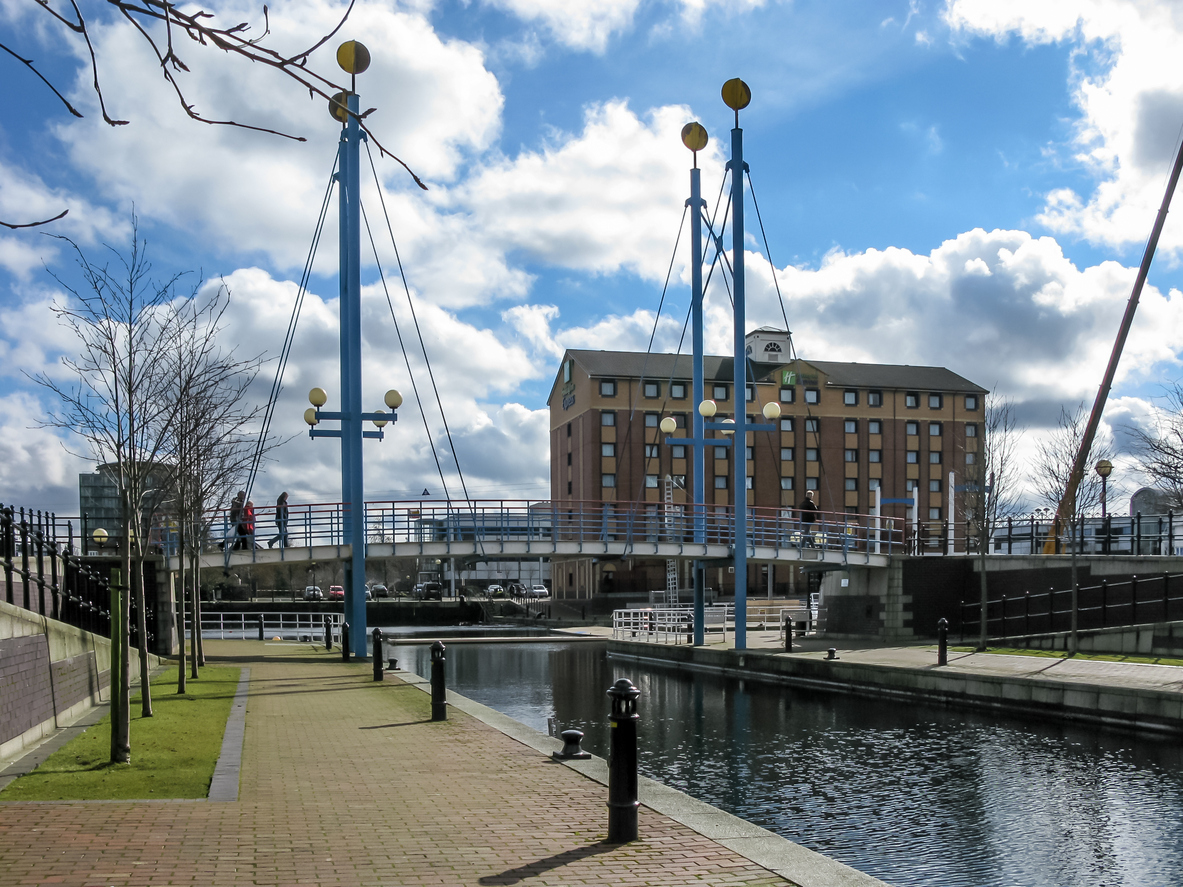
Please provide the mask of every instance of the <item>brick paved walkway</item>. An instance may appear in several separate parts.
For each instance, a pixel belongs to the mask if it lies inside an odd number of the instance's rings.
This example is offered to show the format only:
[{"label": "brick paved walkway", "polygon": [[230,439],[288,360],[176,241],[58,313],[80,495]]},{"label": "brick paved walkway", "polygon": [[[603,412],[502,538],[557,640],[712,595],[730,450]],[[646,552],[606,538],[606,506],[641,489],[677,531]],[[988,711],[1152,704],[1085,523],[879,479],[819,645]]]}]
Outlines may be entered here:
[{"label": "brick paved walkway", "polygon": [[307,645],[240,642],[207,642],[212,662],[230,653],[250,667],[250,688],[238,802],[79,802],[0,804],[0,883],[5,887],[33,885],[350,885],[619,885],[784,885],[793,883],[664,815],[642,806],[640,817],[641,840],[629,845],[606,845],[606,788],[455,708],[446,722],[431,723],[429,696],[389,676],[380,684],[373,682],[369,664],[348,665]]}]

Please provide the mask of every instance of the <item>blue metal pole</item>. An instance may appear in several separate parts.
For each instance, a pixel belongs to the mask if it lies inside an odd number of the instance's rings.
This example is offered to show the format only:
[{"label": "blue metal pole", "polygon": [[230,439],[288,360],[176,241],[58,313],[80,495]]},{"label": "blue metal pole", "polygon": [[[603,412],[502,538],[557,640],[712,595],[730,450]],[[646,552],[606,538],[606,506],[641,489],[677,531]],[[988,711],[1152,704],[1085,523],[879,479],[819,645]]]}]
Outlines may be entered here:
[{"label": "blue metal pole", "polygon": [[728,165],[732,176],[732,211],[733,215],[732,252],[734,307],[733,345],[734,349],[733,384],[735,433],[733,442],[734,492],[735,644],[735,650],[746,650],[747,532],[746,451],[747,431],[746,408],[745,302],[744,271],[744,196],[743,179],[746,168],[743,158],[742,129],[737,125],[732,131],[732,159]]},{"label": "blue metal pole", "polygon": [[349,580],[345,587],[344,616],[350,627],[350,646],[362,659],[367,648],[367,633],[365,603],[365,514],[362,445],[363,436],[361,376],[360,243],[359,151],[361,136],[359,121],[359,97],[355,92],[348,95],[349,116],[344,129],[344,154],[348,159],[342,166],[346,216],[341,220],[348,242],[340,264],[345,292],[342,302],[342,364],[341,369],[343,396],[342,441],[342,462],[343,484],[348,488],[345,497],[345,532],[351,548],[351,567]]},{"label": "blue metal pole", "polygon": [[[696,407],[705,399],[703,357],[704,353],[702,271],[702,213],[706,205],[701,196],[700,170],[695,166],[691,171],[691,194],[688,204],[692,213],[691,243],[693,380],[692,385],[694,408],[692,412],[694,489],[693,496],[694,518],[694,543],[705,544],[705,420]],[[701,561],[695,561],[693,567],[694,594],[693,605],[693,644],[699,647],[705,643],[705,569]]]}]

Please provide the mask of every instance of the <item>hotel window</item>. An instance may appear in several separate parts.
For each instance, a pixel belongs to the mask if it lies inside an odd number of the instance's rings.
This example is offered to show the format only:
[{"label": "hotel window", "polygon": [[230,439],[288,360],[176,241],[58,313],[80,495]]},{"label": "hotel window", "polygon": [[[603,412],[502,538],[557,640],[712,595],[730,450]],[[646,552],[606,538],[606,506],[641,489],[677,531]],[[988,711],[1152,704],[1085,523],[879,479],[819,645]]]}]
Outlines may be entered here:
[{"label": "hotel window", "polygon": [[857,478],[845,478],[845,491],[858,491],[858,483]]},{"label": "hotel window", "polygon": [[782,447],[780,451],[781,461],[794,461],[794,448],[790,447]]},{"label": "hotel window", "polygon": [[646,444],[644,450],[644,457],[647,459],[655,459],[659,458],[659,449],[658,445],[654,445]]},{"label": "hotel window", "polygon": [[753,489],[753,478],[750,474],[745,477],[745,489],[749,490]]},{"label": "hotel window", "polygon": [[858,461],[858,449],[846,449],[844,452],[844,460],[848,463],[853,463]]},{"label": "hotel window", "polygon": [[753,460],[753,447],[747,446],[745,449],[745,459],[749,461]]},{"label": "hotel window", "polygon": [[805,486],[807,491],[811,490],[816,491],[819,489],[819,478],[815,477],[807,477],[805,480]]},{"label": "hotel window", "polygon": [[686,384],[681,382],[670,382],[669,392],[671,399],[685,399],[687,395],[687,391]]},{"label": "hotel window", "polygon": [[877,435],[882,433],[882,424],[880,420],[869,420],[868,425],[868,434]]},{"label": "hotel window", "polygon": [[721,446],[715,446],[715,460],[727,460],[730,448]]},{"label": "hotel window", "polygon": [[607,488],[614,488],[616,485],[616,474],[602,474],[601,486]]},{"label": "hotel window", "polygon": [[906,434],[910,436],[917,436],[919,433],[919,426],[918,422],[912,421],[905,422],[906,428]]},{"label": "hotel window", "polygon": [[818,448],[807,448],[805,451],[806,457],[805,455],[806,461],[813,462],[818,461]]},{"label": "hotel window", "polygon": [[820,402],[820,391],[816,388],[805,388],[805,402],[808,404],[815,405]]},{"label": "hotel window", "polygon": [[905,392],[905,408],[912,409],[918,408],[919,402],[919,392]]},{"label": "hotel window", "polygon": [[615,457],[615,443],[601,443],[601,456],[610,458]]},{"label": "hotel window", "polygon": [[568,422],[566,425],[566,435],[569,439],[572,435],[572,423]]},{"label": "hotel window", "polygon": [[780,423],[780,430],[786,432],[792,432],[794,429],[794,421],[792,417],[782,417]]},{"label": "hotel window", "polygon": [[660,383],[653,381],[645,381],[643,387],[644,397],[649,399],[658,398],[660,395]]},{"label": "hotel window", "polygon": [[933,451],[929,453],[929,464],[941,464],[942,460],[942,456],[941,452],[937,451]]},{"label": "hotel window", "polygon": [[600,383],[600,394],[604,397],[615,397],[617,386],[615,380],[602,380]]},{"label": "hotel window", "polygon": [[805,421],[805,433],[818,433],[819,429],[819,420],[816,418],[807,418]]},{"label": "hotel window", "polygon": [[793,478],[791,477],[782,477],[780,480],[780,489],[790,491],[794,489]]},{"label": "hotel window", "polygon": [[938,393],[930,393],[928,397],[928,404],[930,409],[941,409],[943,405],[943,395]]},{"label": "hotel window", "polygon": [[867,405],[870,407],[882,407],[883,398],[882,391],[869,391],[867,394]]},{"label": "hotel window", "polygon": [[868,490],[873,491],[880,489],[880,479],[869,479],[868,484]]},{"label": "hotel window", "polygon": [[908,450],[906,456],[906,462],[909,464],[919,464],[919,452],[914,450]]},{"label": "hotel window", "polygon": [[614,427],[616,423],[614,422],[616,417],[614,412],[601,412],[601,425],[605,427]]},{"label": "hotel window", "polygon": [[852,434],[857,433],[857,420],[851,419],[846,419],[844,422],[844,430],[846,434]]},{"label": "hotel window", "polygon": [[941,492],[941,479],[930,479],[929,484],[929,492]]},{"label": "hotel window", "polygon": [[789,387],[781,387],[779,391],[779,400],[783,403],[795,403],[795,388]]},{"label": "hotel window", "polygon": [[746,402],[753,402],[755,399],[755,386],[750,384],[746,386],[746,391],[745,396]]},{"label": "hotel window", "polygon": [[646,413],[644,417],[644,423],[646,428],[655,428],[659,427],[660,416],[656,413]]},{"label": "hotel window", "polygon": [[654,474],[645,474],[645,488],[658,488],[658,475]]},{"label": "hotel window", "polygon": [[975,454],[971,452],[972,453],[966,453],[966,461],[965,459],[967,465],[971,465],[975,464]]},{"label": "hotel window", "polygon": [[673,480],[675,484],[678,488],[685,489],[686,483],[686,475],[673,475]]},{"label": "hotel window", "polygon": [[929,520],[935,521],[939,521],[941,518],[941,508],[929,508]]},{"label": "hotel window", "polygon": [[843,402],[845,406],[854,406],[858,405],[858,394],[857,390],[845,390],[843,396]]},{"label": "hotel window", "polygon": [[568,480],[567,485],[567,494],[572,494],[572,482]]},{"label": "hotel window", "polygon": [[905,488],[906,492],[910,493],[914,492],[917,486],[917,481],[913,479],[907,479],[905,483]]},{"label": "hotel window", "polygon": [[728,475],[716,475],[714,478],[714,489],[728,489]]},{"label": "hotel window", "polygon": [[930,437],[939,437],[942,433],[942,423],[936,422],[931,422],[929,425],[929,433]]},{"label": "hotel window", "polygon": [[682,459],[686,458],[686,449],[685,445],[671,445],[671,458],[676,459]]},{"label": "hotel window", "polygon": [[882,458],[882,451],[877,449],[868,450],[869,462],[872,463],[880,463]]},{"label": "hotel window", "polygon": [[728,398],[728,386],[715,384],[712,388],[712,398],[717,401],[726,401]]},{"label": "hotel window", "polygon": [[965,395],[965,409],[968,411],[976,411],[978,408],[978,399],[977,395]]},{"label": "hotel window", "polygon": [[977,434],[978,426],[975,424],[967,424],[965,427],[965,436],[968,438],[976,438]]}]

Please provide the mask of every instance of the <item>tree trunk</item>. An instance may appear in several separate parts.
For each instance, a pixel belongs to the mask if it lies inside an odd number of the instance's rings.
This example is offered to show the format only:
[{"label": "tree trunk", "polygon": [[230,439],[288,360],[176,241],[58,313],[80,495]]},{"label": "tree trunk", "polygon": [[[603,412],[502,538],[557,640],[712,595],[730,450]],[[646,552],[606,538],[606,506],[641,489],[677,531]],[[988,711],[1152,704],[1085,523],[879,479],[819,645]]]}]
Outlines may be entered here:
[{"label": "tree trunk", "polygon": [[134,584],[136,601],[139,662],[139,671],[141,686],[141,717],[148,718],[153,717],[150,682],[150,667],[148,655],[146,616],[146,601],[144,572],[146,563],[142,556],[138,561],[136,579]]},{"label": "tree trunk", "polygon": [[200,573],[196,556],[191,556],[190,569],[192,585],[191,592],[191,624],[193,632],[191,647],[191,677],[196,680],[199,676],[199,667],[202,663],[200,651],[201,642],[200,585]]},{"label": "tree trunk", "polygon": [[[186,578],[184,548],[184,534],[182,529],[178,541],[178,573],[170,573],[170,581],[172,588],[174,600],[176,600],[175,610],[177,614],[179,650],[177,694],[185,694],[187,673],[185,625],[186,620],[185,605]],[[179,598],[176,593],[178,586],[180,591]]]},{"label": "tree trunk", "polygon": [[130,578],[131,559],[127,541],[130,535],[130,526],[126,521],[123,526],[124,532],[123,570],[117,572],[112,588],[113,646],[118,648],[118,660],[117,673],[112,675],[111,743],[110,755],[111,763],[130,763],[130,692],[128,595],[125,577]]}]

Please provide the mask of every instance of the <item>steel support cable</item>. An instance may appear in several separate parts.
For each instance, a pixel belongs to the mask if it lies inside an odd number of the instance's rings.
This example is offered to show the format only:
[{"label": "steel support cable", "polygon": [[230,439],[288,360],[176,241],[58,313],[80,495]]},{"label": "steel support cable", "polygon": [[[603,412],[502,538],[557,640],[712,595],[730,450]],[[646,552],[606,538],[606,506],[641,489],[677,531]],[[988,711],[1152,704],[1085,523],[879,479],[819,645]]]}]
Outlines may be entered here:
[{"label": "steel support cable", "polygon": [[431,383],[433,392],[441,417],[450,448],[466,500],[470,500],[462,468],[458,456],[434,375],[406,278],[384,198],[384,194],[367,141],[366,148],[381,206],[404,286],[405,292],[419,342]]},{"label": "steel support cable", "polygon": [[262,427],[245,484],[245,489],[248,499],[261,464],[266,442],[282,385],[282,379],[290,354],[299,317],[326,220],[339,158],[335,155],[333,166],[329,177],[313,237],[305,262],[292,312],[265,410]]},{"label": "steel support cable", "polygon": [[371,245],[381,282],[395,328],[416,401],[419,406],[419,412],[444,491],[446,500],[450,498],[439,458],[428,424],[416,381],[409,362],[409,358],[393,306],[393,302],[386,283],[383,269],[378,258],[376,246],[363,204],[359,201],[362,216]]},{"label": "steel support cable", "polygon": [[795,347],[792,343],[791,331],[787,317],[787,312],[777,276],[776,267],[772,259],[769,245],[751,178],[749,170],[747,174],[749,188],[752,198],[765,248],[767,259],[769,263],[773,280],[785,325],[785,329],[790,337],[790,354],[795,357]]}]

